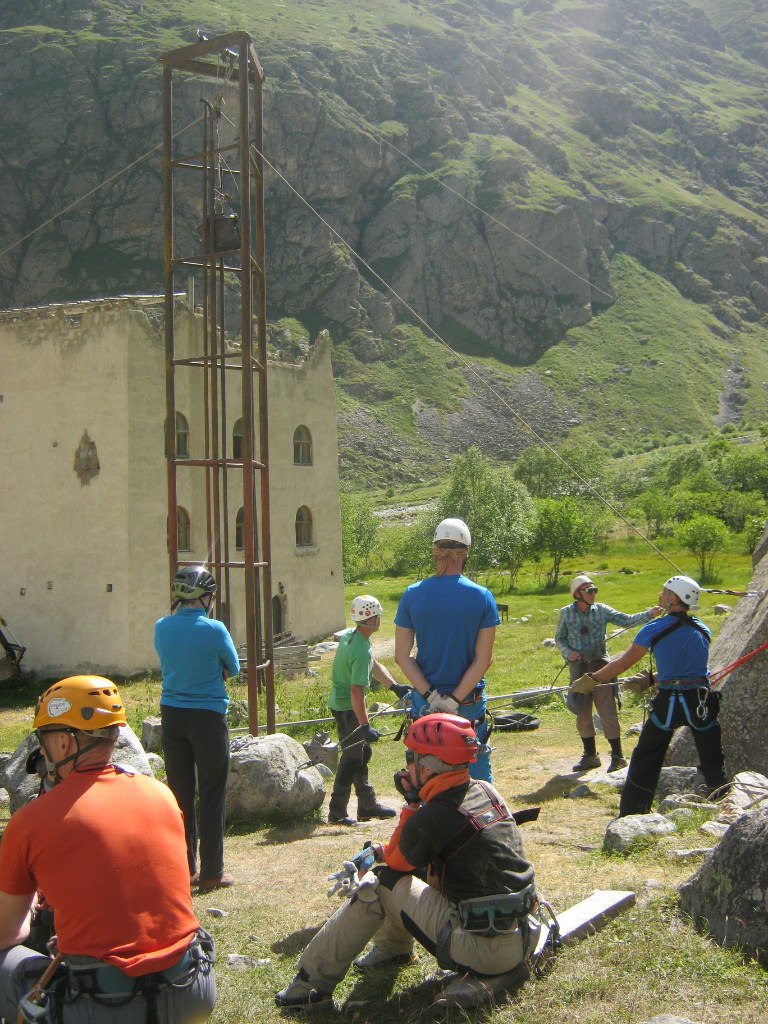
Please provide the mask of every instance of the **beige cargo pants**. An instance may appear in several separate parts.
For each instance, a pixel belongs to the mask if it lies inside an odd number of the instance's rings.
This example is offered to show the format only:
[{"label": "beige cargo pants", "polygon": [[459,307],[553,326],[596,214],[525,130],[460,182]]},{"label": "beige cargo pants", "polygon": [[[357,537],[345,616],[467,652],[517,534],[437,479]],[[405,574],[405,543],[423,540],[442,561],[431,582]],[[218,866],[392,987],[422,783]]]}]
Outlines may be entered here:
[{"label": "beige cargo pants", "polygon": [[354,897],[349,899],[328,919],[303,952],[298,966],[306,972],[314,987],[323,992],[331,992],[344,977],[353,961],[371,939],[384,952],[393,954],[410,953],[416,939],[436,957],[441,967],[490,977],[511,971],[535,950],[541,924],[529,917],[530,930],[525,950],[520,928],[498,936],[484,936],[464,931],[455,908],[436,890],[414,876],[403,874],[391,888],[369,871]]}]

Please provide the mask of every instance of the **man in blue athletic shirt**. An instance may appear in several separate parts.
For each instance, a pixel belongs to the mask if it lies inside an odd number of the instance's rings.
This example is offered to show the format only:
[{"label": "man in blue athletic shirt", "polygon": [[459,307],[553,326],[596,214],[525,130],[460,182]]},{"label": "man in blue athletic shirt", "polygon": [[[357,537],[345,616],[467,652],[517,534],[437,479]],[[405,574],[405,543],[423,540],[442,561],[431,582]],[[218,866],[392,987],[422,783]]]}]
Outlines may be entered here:
[{"label": "man in blue athletic shirt", "polygon": [[[198,885],[201,893],[233,885],[232,876],[224,872],[223,847],[226,789],[229,760],[228,701],[225,680],[239,672],[239,659],[231,637],[223,623],[209,618],[216,589],[216,579],[203,567],[184,567],[176,573],[171,587],[172,613],[156,622],[154,643],[160,661],[163,681],[161,696],[162,738],[168,784],[183,812],[191,884]],[[198,828],[195,813],[196,788],[199,798],[200,871],[197,867]]]},{"label": "man in blue athletic shirt", "polygon": [[457,714],[473,723],[480,745],[476,761],[469,766],[472,778],[492,781],[486,714],[485,673],[491,664],[496,627],[500,622],[494,598],[490,591],[466,578],[462,573],[471,545],[471,531],[461,519],[449,518],[439,524],[434,534],[433,553],[436,569],[435,575],[408,587],[401,598],[395,618],[395,661],[414,688],[412,704],[414,717],[435,712]]},{"label": "man in blue athletic shirt", "polygon": [[685,726],[690,727],[700,761],[700,767],[710,792],[727,786],[720,726],[718,719],[720,693],[710,690],[708,661],[711,633],[707,626],[688,611],[698,603],[700,588],[697,582],[687,576],[674,576],[665,582],[659,597],[659,604],[667,614],[644,625],[626,651],[603,668],[583,676],[572,685],[576,692],[588,692],[595,686],[612,679],[641,660],[648,650],[652,650],[656,660],[659,689],[650,706],[650,712],[631,758],[619,806],[619,816],[649,813],[666,752],[675,730]]}]

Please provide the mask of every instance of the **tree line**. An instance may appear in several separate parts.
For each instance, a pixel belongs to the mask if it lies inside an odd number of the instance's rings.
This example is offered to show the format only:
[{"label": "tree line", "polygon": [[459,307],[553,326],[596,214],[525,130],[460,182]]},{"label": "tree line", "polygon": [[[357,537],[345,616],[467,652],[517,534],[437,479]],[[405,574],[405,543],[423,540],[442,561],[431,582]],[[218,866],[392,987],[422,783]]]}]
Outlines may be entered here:
[{"label": "tree line", "polygon": [[[717,555],[734,535],[742,535],[745,551],[753,550],[768,518],[768,442],[745,447],[723,438],[678,450],[660,450],[636,459],[613,460],[594,442],[569,443],[553,450],[536,444],[525,450],[513,466],[495,466],[474,446],[455,459],[450,479],[432,507],[400,532],[401,536],[378,570],[397,576],[429,573],[433,523],[449,516],[465,519],[473,534],[473,572],[503,572],[512,590],[523,563],[531,558],[542,564],[547,587],[557,586],[564,561],[596,549],[619,520],[624,517],[653,539],[671,536],[695,557],[701,582],[714,579]],[[369,495],[344,493],[341,497],[345,580],[370,572],[380,554],[380,523]]]}]

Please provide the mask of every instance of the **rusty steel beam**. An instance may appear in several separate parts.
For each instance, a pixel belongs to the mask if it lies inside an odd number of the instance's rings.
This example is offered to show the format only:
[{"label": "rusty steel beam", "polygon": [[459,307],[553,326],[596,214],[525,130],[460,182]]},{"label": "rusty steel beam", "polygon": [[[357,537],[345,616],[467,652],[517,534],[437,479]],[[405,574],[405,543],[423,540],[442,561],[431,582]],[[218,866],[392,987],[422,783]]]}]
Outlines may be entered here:
[{"label": "rusty steel beam", "polygon": [[[234,32],[169,52],[162,57],[164,89],[164,265],[166,300],[166,373],[169,558],[171,575],[182,565],[198,564],[179,557],[177,530],[177,475],[180,465],[200,475],[200,492],[205,491],[207,564],[218,578],[217,613],[229,626],[233,589],[231,574],[240,573],[243,582],[246,653],[243,668],[248,687],[249,725],[252,734],[260,732],[260,703],[265,703],[267,731],[275,731],[272,620],[272,597],[267,380],[265,246],[263,169],[250,150],[261,153],[263,129],[263,70],[247,33]],[[202,138],[182,155],[173,153],[174,106],[173,81],[192,75],[216,80],[216,88],[236,89],[238,101],[237,125],[222,126],[220,100],[203,100]],[[173,316],[173,273],[192,268],[202,273],[203,352],[176,357]],[[204,425],[203,458],[178,457],[176,430],[176,373],[180,367],[194,376]],[[203,214],[199,252],[176,254],[174,242],[174,187],[177,174],[189,183],[192,170],[200,180],[199,206]],[[242,482],[243,558],[233,560],[229,541],[230,489],[238,478]],[[237,187],[232,202],[238,216],[240,237],[233,247],[218,228],[229,228],[221,179],[224,152],[230,155],[225,170]],[[234,458],[227,407],[239,382],[230,373],[237,368],[240,375],[241,452]],[[241,353],[227,349],[224,326],[236,318],[239,322]],[[240,274],[239,310],[225,288],[225,274]]]}]

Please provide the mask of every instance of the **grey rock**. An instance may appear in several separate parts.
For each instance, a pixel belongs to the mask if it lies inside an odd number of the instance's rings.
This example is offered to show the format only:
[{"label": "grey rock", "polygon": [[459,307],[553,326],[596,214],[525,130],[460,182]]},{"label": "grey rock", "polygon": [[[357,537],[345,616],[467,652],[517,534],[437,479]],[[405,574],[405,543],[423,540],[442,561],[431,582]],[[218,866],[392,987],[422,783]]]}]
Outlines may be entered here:
[{"label": "grey rock", "polygon": [[730,605],[724,604],[716,604],[713,610],[716,615],[725,615],[731,613],[733,609]]},{"label": "grey rock", "polygon": [[666,855],[669,859],[683,861],[699,858],[711,852],[711,848],[707,847],[705,848],[695,848],[684,850],[673,850],[667,851]]},{"label": "grey rock", "polygon": [[249,955],[233,954],[229,954],[226,961],[227,965],[237,971],[242,972],[249,969],[257,967],[257,959]]},{"label": "grey rock", "polygon": [[165,763],[162,757],[158,753],[147,752],[147,759],[154,775],[157,778],[165,774]]},{"label": "grey rock", "polygon": [[765,802],[768,798],[768,779],[759,772],[740,772],[734,778],[730,789],[723,797],[719,804],[718,822],[732,823],[746,811],[758,806],[765,806]]},{"label": "grey rock", "polygon": [[284,734],[278,734],[255,738],[251,736],[239,737],[232,741],[229,773],[227,783],[227,821],[240,821],[255,817],[289,817],[294,819],[306,816],[319,808],[326,794],[322,777],[315,767],[300,767],[306,764],[306,752],[298,742]]},{"label": "grey rock", "polygon": [[[768,702],[765,698],[765,655],[752,658],[728,675],[717,688],[722,690],[723,698],[719,717],[726,760],[726,767],[729,777],[743,771],[756,771],[768,776]],[[747,589],[761,596],[742,598],[724,622],[710,651],[710,666],[713,674],[753,651],[768,640],[768,530],[766,530],[755,552],[756,561],[753,578]],[[698,760],[689,729],[682,729],[674,736],[667,759],[667,763],[688,765],[697,764]]]},{"label": "grey rock", "polygon": [[640,734],[642,730],[642,723],[634,723],[625,730],[625,736],[629,737]]},{"label": "grey rock", "polygon": [[[0,776],[0,782],[8,791],[10,798],[10,808],[12,813],[38,795],[40,780],[37,775],[29,775],[26,771],[26,761],[29,754],[38,745],[34,734],[25,738],[11,757]],[[141,774],[153,777],[153,773],[145,752],[136,735],[130,726],[124,726],[120,731],[113,758],[114,762],[125,766]]]},{"label": "grey rock", "polygon": [[661,800],[672,794],[701,794],[707,791],[706,780],[697,768],[689,767],[671,766],[662,769],[656,791],[656,799]]},{"label": "grey rock", "polygon": [[6,789],[0,789],[0,805],[5,805],[9,804],[10,800],[10,795]]},{"label": "grey rock", "polygon": [[676,822],[685,820],[692,817],[694,812],[690,807],[675,807],[664,813],[668,820]]},{"label": "grey rock", "polygon": [[768,960],[766,953],[768,946],[768,820],[768,808],[762,807],[742,815],[729,829],[696,873],[680,887],[680,907],[697,922],[705,924],[712,936],[723,946],[739,948],[765,965]]},{"label": "grey rock", "polygon": [[616,819],[608,824],[604,838],[603,849],[607,852],[615,852],[624,853],[630,851],[633,845],[639,841],[651,837],[657,837],[673,834],[676,830],[676,825],[660,814],[648,814],[646,815],[632,815]]},{"label": "grey rock", "polygon": [[340,754],[339,745],[332,740],[328,731],[324,730],[317,733],[309,740],[303,742],[304,748],[309,758],[318,762],[316,766],[326,778],[327,774],[320,769],[330,770],[331,777],[335,772],[338,766]]},{"label": "grey rock", "polygon": [[724,836],[730,826],[729,824],[717,821],[708,821],[703,823],[699,827],[699,831],[710,835],[719,840]]},{"label": "grey rock", "polygon": [[601,784],[608,785],[619,790],[623,789],[626,780],[628,768],[624,768],[610,773],[606,771],[600,772],[594,775],[590,780],[591,784]]},{"label": "grey rock", "polygon": [[211,907],[206,909],[206,913],[210,916],[217,919],[224,919],[229,916],[229,912],[216,908]]},{"label": "grey rock", "polygon": [[161,726],[161,720],[160,716],[149,716],[142,722],[141,742],[145,751],[156,753],[162,749]]},{"label": "grey rock", "polygon": [[701,1022],[694,1021],[690,1019],[672,1015],[663,1014],[658,1016],[657,1016],[646,1022],[643,1024],[701,1024]]},{"label": "grey rock", "polygon": [[569,799],[577,799],[587,797],[593,795],[592,791],[589,786],[585,784],[581,784],[572,790],[569,795]]},{"label": "grey rock", "polygon": [[658,803],[657,809],[658,813],[667,814],[675,808],[688,808],[695,811],[706,811],[713,815],[717,813],[719,809],[719,805],[714,803],[709,803],[702,800],[700,801],[693,795],[675,793],[666,797]]},{"label": "grey rock", "polygon": [[542,641],[541,646],[545,648],[552,648],[556,647],[556,643],[554,638],[547,637]]}]

